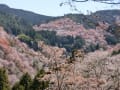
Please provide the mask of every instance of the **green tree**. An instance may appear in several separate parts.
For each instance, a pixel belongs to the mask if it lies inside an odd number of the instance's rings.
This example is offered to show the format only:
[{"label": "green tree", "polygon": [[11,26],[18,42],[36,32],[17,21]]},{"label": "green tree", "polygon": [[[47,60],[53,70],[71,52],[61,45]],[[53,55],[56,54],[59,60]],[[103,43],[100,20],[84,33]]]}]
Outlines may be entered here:
[{"label": "green tree", "polygon": [[30,37],[24,34],[20,34],[19,36],[18,34],[18,38],[22,41],[28,44],[30,44],[32,40]]},{"label": "green tree", "polygon": [[44,70],[40,70],[36,76],[35,77],[33,81],[33,83],[31,87],[31,90],[42,90],[46,89],[49,85],[49,81],[44,81],[40,79],[45,75],[45,71]]},{"label": "green tree", "polygon": [[74,41],[73,49],[79,49],[83,47],[84,44],[85,46],[85,41],[82,37],[78,36],[77,36]]},{"label": "green tree", "polygon": [[35,49],[33,50],[38,50],[38,42],[34,39],[33,39],[29,36],[24,34],[20,34],[19,36],[18,34],[18,39],[23,42],[27,44],[29,47]]},{"label": "green tree", "polygon": [[8,76],[5,69],[3,68],[1,68],[0,71],[0,90],[10,90],[10,84],[9,86]]},{"label": "green tree", "polygon": [[24,90],[24,87],[18,83],[17,83],[13,86],[12,90]]},{"label": "green tree", "polygon": [[105,38],[108,44],[113,45],[117,44],[118,42],[118,38],[114,36],[108,35],[106,35]]},{"label": "green tree", "polygon": [[[29,74],[27,73],[25,73],[21,78],[19,84],[24,87],[24,90],[29,90],[32,83],[32,80]],[[20,87],[20,86],[19,85],[19,87]]]}]

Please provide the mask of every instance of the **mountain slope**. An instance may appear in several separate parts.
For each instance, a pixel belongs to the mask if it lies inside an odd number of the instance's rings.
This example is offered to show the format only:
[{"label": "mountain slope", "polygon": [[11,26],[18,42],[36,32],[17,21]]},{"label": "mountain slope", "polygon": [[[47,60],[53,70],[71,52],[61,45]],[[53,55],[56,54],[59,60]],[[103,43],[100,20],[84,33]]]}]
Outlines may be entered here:
[{"label": "mountain slope", "polygon": [[98,11],[94,13],[89,14],[91,15],[77,14],[68,14],[63,17],[66,17],[71,18],[73,20],[78,23],[83,24],[85,28],[95,28],[98,23],[99,22],[103,22],[111,24],[113,24],[118,20],[120,20],[120,10],[114,9],[116,10],[104,10]]},{"label": "mountain slope", "polygon": [[28,11],[18,9],[14,9],[7,6],[8,5],[0,4],[0,12],[5,12],[6,13],[15,15],[20,17],[29,22],[33,24],[37,24],[45,22],[45,21],[50,19],[53,17],[42,15],[41,15]]},{"label": "mountain slope", "polygon": [[[107,45],[107,43],[105,39],[105,34],[107,34],[107,30],[106,32],[103,28],[107,28],[107,24],[106,26],[102,25],[98,27],[95,29],[87,29],[81,24],[79,24],[75,22],[69,18],[60,18],[62,19],[53,20],[55,21],[50,21],[50,22],[46,24],[42,24],[38,26],[34,26],[34,28],[38,33],[44,31],[42,30],[47,31],[47,30],[50,31],[56,31],[57,35],[62,37],[65,36],[77,37],[78,36],[82,37],[82,38],[79,42],[83,39],[84,41],[85,39],[85,43],[84,47],[87,46],[87,47],[92,44],[92,46],[96,45],[95,46],[99,44],[100,47],[103,47]],[[64,38],[61,40],[64,41]],[[67,39],[66,37],[65,41],[68,42],[66,41]],[[75,43],[74,41],[71,45],[74,43]],[[69,40],[72,41],[72,39]]]},{"label": "mountain slope", "polygon": [[[53,57],[54,55],[58,56],[56,58],[62,61],[63,58],[60,56],[63,56],[64,49],[61,49],[57,47],[53,47],[45,45],[45,44],[40,42],[40,47],[43,49],[40,51],[35,51],[32,49],[31,49],[24,43],[19,40],[18,41],[18,37],[16,37],[5,32],[4,28],[0,26],[0,37],[1,35],[0,42],[0,68],[3,67],[8,71],[9,76],[9,80],[12,86],[16,81],[18,81],[21,76],[25,73],[27,72],[33,77],[37,72],[39,70],[43,68],[46,68],[50,62],[50,61]],[[57,51],[56,53],[52,53],[56,51]]]},{"label": "mountain slope", "polygon": [[[103,21],[106,22],[110,24],[113,24],[117,21],[115,20],[120,20],[119,16],[120,18],[120,10],[118,9],[119,10],[116,9],[114,10],[104,10],[98,11],[92,14],[91,16],[94,17],[94,18],[91,19],[94,19],[95,18],[98,22],[99,21]],[[95,17],[96,16],[96,18]]]},{"label": "mountain slope", "polygon": [[[118,43],[119,43],[120,39],[119,30],[120,32],[120,26],[119,28],[120,22],[120,10],[104,10],[102,11],[98,11],[90,15],[76,14],[70,14],[63,16],[54,18],[54,19],[49,21],[49,22],[33,26],[33,27],[37,33],[42,33],[43,31],[49,32],[47,31],[54,32],[52,31],[56,32],[56,35],[62,37],[72,36],[70,37],[72,38],[78,36],[82,38],[85,42],[85,44],[81,47],[85,49],[85,47],[87,51],[93,51],[100,48],[104,48],[105,49],[109,47],[109,45],[114,45]],[[50,41],[54,41],[56,46],[56,42],[58,46],[61,46],[65,48],[73,48],[74,44],[72,44],[76,42],[71,42],[73,43],[63,45],[63,42],[61,45],[60,41],[58,44],[54,39],[55,38],[49,37],[50,39],[48,40],[53,39]],[[76,41],[72,39],[62,38],[62,41],[70,42],[73,41],[71,40]],[[57,39],[56,37],[55,39]],[[81,44],[80,42],[79,44]],[[70,49],[66,49],[68,50]],[[60,42],[60,45],[59,44]]]},{"label": "mountain slope", "polygon": [[[120,85],[118,85],[120,81],[119,79],[120,77],[120,44],[114,45],[109,46],[105,39],[105,34],[112,36],[112,34],[115,28],[118,31],[113,34],[118,36],[116,37],[120,37],[119,33],[120,29],[120,27],[114,28],[113,27],[112,31],[106,30],[109,26],[108,22],[106,21],[107,23],[102,22],[102,19],[98,20],[94,16],[95,23],[92,25],[96,28],[91,30],[88,24],[89,29],[86,29],[84,25],[90,23],[88,22],[89,20],[91,24],[92,19],[90,19],[86,16],[83,15],[80,19],[77,17],[72,17],[73,19],[67,17],[56,19],[53,21],[51,21],[46,24],[42,24],[39,26],[36,25],[34,28],[36,28],[38,36],[41,38],[39,33],[41,33],[40,31],[44,29],[46,31],[46,30],[53,31],[58,31],[57,34],[62,35],[71,35],[71,37],[58,37],[58,41],[61,41],[66,45],[70,44],[72,46],[66,46],[69,48],[74,45],[72,44],[81,41],[80,37],[75,40],[74,39],[75,36],[79,35],[85,40],[87,45],[91,44],[90,47],[96,52],[84,53],[83,51],[79,50],[73,50],[71,54],[71,55],[66,58],[67,53],[66,53],[65,49],[56,47],[49,46],[44,44],[45,43],[40,41],[39,40],[38,45],[41,49],[42,50],[34,51],[35,50],[29,48],[26,44],[22,42],[18,39],[19,37],[6,33],[4,29],[0,26],[0,68],[3,67],[8,71],[10,84],[12,85],[17,81],[19,81],[20,77],[25,73],[27,72],[33,77],[38,70],[43,69],[44,69],[46,73],[42,80],[46,80],[50,81],[50,86],[51,86],[49,90],[54,90],[58,88],[59,87],[60,88],[58,85],[59,81],[62,88],[66,87],[66,90],[79,90],[82,88],[83,90],[87,89],[91,90],[98,89],[98,90],[102,88],[106,90],[110,90],[110,88],[112,88],[111,90],[115,90],[116,87],[119,87],[116,90],[119,90]],[[19,34],[23,33],[24,34],[28,34],[25,32],[29,32],[32,28],[32,26],[25,21],[25,22],[21,20],[22,19],[15,16],[16,15],[7,14],[3,12],[0,15],[0,25],[4,26],[9,30],[14,31],[12,30],[17,30],[21,32],[22,33],[17,33]],[[50,41],[54,42],[54,38],[55,40],[57,38],[52,34],[48,31],[44,33],[47,38],[53,39]],[[103,45],[103,49],[102,49],[95,51],[94,48],[102,48]],[[84,21],[78,22],[73,20],[76,20],[82,20]],[[96,27],[96,21],[98,24]],[[78,43],[79,46],[82,43]],[[48,36],[50,36],[51,34],[52,38]],[[111,18],[113,17],[111,14]],[[24,33],[24,29],[25,27],[25,31]],[[96,46],[92,45],[95,44]],[[86,49],[89,50],[89,48]],[[56,46],[56,41],[55,44]],[[61,47],[61,42],[60,45]]]},{"label": "mountain slope", "polygon": [[26,33],[24,34],[30,35],[30,32],[32,36],[33,33],[31,32],[34,32],[32,28],[32,25],[27,22],[21,18],[14,15],[3,13],[5,12],[0,12],[0,25],[4,27],[6,30],[8,32],[12,34],[17,35],[21,33]]}]

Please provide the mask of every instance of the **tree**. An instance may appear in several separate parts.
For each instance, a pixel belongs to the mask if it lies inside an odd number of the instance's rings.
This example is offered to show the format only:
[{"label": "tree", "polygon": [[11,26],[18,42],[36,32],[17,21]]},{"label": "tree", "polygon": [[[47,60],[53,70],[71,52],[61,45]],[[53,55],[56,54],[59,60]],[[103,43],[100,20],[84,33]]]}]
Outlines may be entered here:
[{"label": "tree", "polygon": [[73,49],[79,49],[83,47],[84,44],[85,46],[85,41],[82,37],[78,36],[75,38]]},{"label": "tree", "polygon": [[19,34],[21,35],[18,35],[19,40],[21,40],[21,41],[26,43],[29,44],[31,43],[32,39],[28,36],[24,34]]},{"label": "tree", "polygon": [[0,71],[0,90],[10,90],[10,84],[9,86],[8,76],[5,69],[3,68],[1,68]]},{"label": "tree", "polygon": [[33,39],[29,36],[24,34],[20,34],[19,36],[18,34],[18,39],[23,42],[27,44],[29,47],[35,49],[33,50],[38,50],[38,42],[34,39]]},{"label": "tree", "polygon": [[[32,82],[32,80],[29,74],[27,73],[25,74],[24,74],[20,80],[19,84],[24,87],[24,90],[29,90]],[[21,88],[20,85],[19,88]]]},{"label": "tree", "polygon": [[44,70],[40,70],[37,75],[36,75],[30,88],[30,90],[42,90],[46,89],[49,85],[49,81],[44,81],[40,79],[45,75],[45,71]]},{"label": "tree", "polygon": [[24,90],[24,87],[18,83],[17,83],[13,86],[12,90]]},{"label": "tree", "polygon": [[117,44],[118,42],[118,38],[114,37],[116,36],[106,35],[105,38],[108,44],[113,45]]}]

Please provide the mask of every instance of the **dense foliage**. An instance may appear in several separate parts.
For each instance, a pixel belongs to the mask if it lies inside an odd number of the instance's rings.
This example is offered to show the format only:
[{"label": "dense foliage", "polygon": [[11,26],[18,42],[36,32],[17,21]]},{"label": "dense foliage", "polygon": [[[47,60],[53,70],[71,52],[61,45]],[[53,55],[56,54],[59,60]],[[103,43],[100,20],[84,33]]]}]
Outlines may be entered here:
[{"label": "dense foliage", "polygon": [[38,42],[34,39],[33,39],[30,37],[24,34],[20,34],[19,36],[18,34],[18,39],[21,41],[26,43],[29,47],[34,49],[35,50],[39,50],[38,46]]},{"label": "dense foliage", "polygon": [[115,20],[116,22],[116,17],[114,16],[119,16],[120,14],[120,10],[103,10],[99,11],[94,12],[96,13],[89,12],[88,15],[80,14],[67,14],[63,16],[66,17],[70,18],[74,21],[78,23],[83,24],[84,27],[87,28],[95,28],[98,24],[98,22],[103,22],[111,24],[114,24]]},{"label": "dense foliage", "polygon": [[69,52],[71,52],[73,48],[74,49],[78,49],[82,48],[85,43],[84,39],[79,36],[75,37],[69,36],[60,36],[56,35],[56,32],[54,31],[38,31],[40,32],[36,32],[41,36],[37,38],[41,38],[39,39],[43,40],[48,44],[53,46],[57,46],[63,48],[63,47]]},{"label": "dense foliage", "polygon": [[23,76],[21,77],[19,82],[15,83],[13,87],[12,86],[12,90],[45,90],[45,87],[46,89],[49,85],[49,81],[46,81],[40,78],[43,78],[45,74],[46,74],[44,70],[43,69],[39,71],[38,72],[34,78],[35,79],[31,79],[31,76],[27,73],[23,74]]},{"label": "dense foliage", "polygon": [[13,15],[4,13],[2,12],[0,12],[0,26],[3,26],[8,33],[11,34],[15,35],[16,37],[18,34],[19,39],[27,44],[29,45],[27,46],[29,46],[35,50],[38,50],[37,41],[36,43],[35,36],[36,32],[32,29],[32,25],[25,21],[23,19]]},{"label": "dense foliage", "polygon": [[6,13],[0,12],[0,26],[3,26],[7,32],[12,34],[17,35],[23,33],[25,33],[27,35],[31,36],[31,37],[35,35],[35,33],[33,29],[32,30],[32,25],[20,18],[14,15],[11,15]]},{"label": "dense foliage", "polygon": [[114,24],[110,26],[109,27],[107,31],[114,35],[114,36],[117,40],[117,42],[120,42],[120,26],[119,26],[115,24]]},{"label": "dense foliage", "polygon": [[[55,46],[66,48],[67,51],[70,52],[74,49],[79,49],[83,47],[84,44],[85,46],[85,41],[84,39],[80,37],[64,36],[58,36],[55,31],[43,31],[35,32],[32,27],[32,24],[31,24],[25,20],[13,14],[7,13],[0,11],[0,26],[3,26],[7,32],[16,36],[18,36],[18,37],[21,41],[26,43],[27,45],[35,50],[39,50],[37,41],[39,40],[43,40],[45,43],[50,45]],[[112,17],[114,11],[107,10],[109,11],[101,11],[94,13],[90,15],[76,14],[69,14],[62,17],[68,17],[75,21],[76,22],[82,24],[87,28],[95,28],[97,24],[98,21],[106,20],[104,21],[107,22],[111,24],[110,21],[114,22],[115,18]],[[119,42],[120,42],[119,27],[120,26],[112,25],[111,25],[107,31],[113,34],[113,36],[109,35],[106,35],[106,41],[109,43],[107,44],[113,45]],[[92,44],[88,47],[87,47],[86,51],[94,51],[99,48],[99,44],[97,45],[92,45]],[[119,9],[117,13],[114,13],[114,15],[119,15]],[[57,17],[53,19],[52,20],[60,18],[63,18],[61,17]],[[106,17],[104,16],[107,15]],[[108,19],[109,18],[111,19]]]},{"label": "dense foliage", "polygon": [[10,90],[10,84],[9,86],[8,76],[5,69],[1,68],[0,71],[0,90]]},{"label": "dense foliage", "polygon": [[44,70],[40,70],[37,75],[36,75],[30,88],[30,90],[42,90],[46,89],[49,85],[49,81],[44,81],[40,79],[45,75],[45,71]]},{"label": "dense foliage", "polygon": [[12,88],[12,90],[24,90],[24,87],[18,83],[16,83]]},{"label": "dense foliage", "polygon": [[73,19],[72,20],[78,23],[83,24],[84,27],[87,28],[95,28],[97,24],[97,20],[96,19],[91,16],[93,15],[89,15],[79,14],[68,14],[63,17],[66,17]]},{"label": "dense foliage", "polygon": [[109,45],[113,45],[117,44],[118,40],[115,36],[109,35],[104,36],[107,38],[105,38],[107,42]]},{"label": "dense foliage", "polygon": [[20,80],[19,84],[24,87],[24,90],[29,90],[32,83],[32,80],[29,74],[27,73],[23,75]]}]

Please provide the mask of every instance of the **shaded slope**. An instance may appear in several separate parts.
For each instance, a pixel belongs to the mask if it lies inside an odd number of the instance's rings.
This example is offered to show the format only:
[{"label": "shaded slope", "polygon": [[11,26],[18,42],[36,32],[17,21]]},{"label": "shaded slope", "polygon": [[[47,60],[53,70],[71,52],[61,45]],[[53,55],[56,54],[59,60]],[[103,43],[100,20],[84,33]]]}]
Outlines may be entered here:
[{"label": "shaded slope", "polygon": [[15,9],[11,8],[6,5],[2,4],[0,4],[0,12],[5,12],[6,13],[15,15],[20,17],[29,22],[33,24],[37,24],[45,22],[45,21],[50,19],[53,17],[42,15],[40,15],[32,12],[19,9]]},{"label": "shaded slope", "polygon": [[27,22],[21,18],[14,15],[12,15],[2,12],[0,12],[0,24],[2,27],[3,25],[7,32],[8,32],[12,34],[17,35],[21,33],[24,33],[28,35],[33,36],[34,32],[32,28],[32,25]]}]

